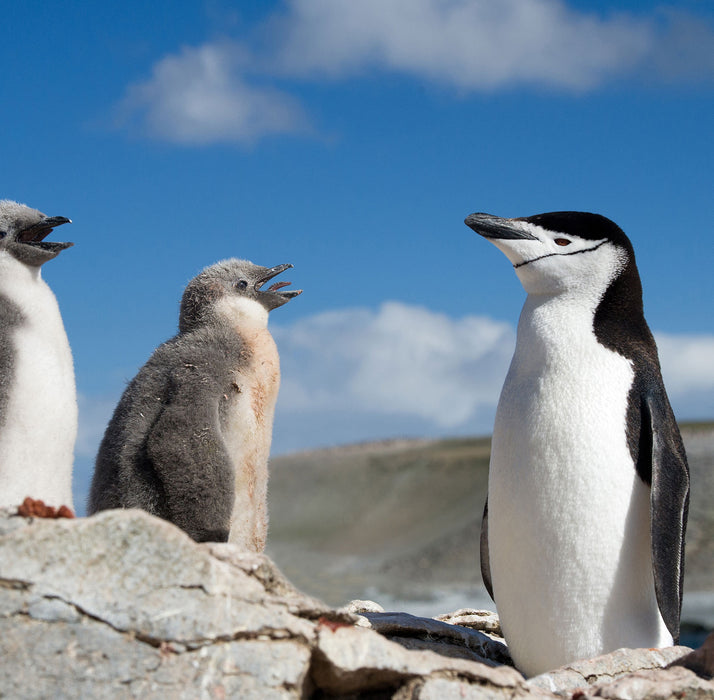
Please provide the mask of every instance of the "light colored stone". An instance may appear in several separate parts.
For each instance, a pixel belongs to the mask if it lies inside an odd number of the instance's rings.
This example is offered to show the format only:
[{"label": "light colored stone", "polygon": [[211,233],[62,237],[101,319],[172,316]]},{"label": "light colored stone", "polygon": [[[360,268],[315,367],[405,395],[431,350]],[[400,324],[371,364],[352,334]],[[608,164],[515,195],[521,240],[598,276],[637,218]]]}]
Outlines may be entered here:
[{"label": "light colored stone", "polygon": [[711,700],[714,696],[714,682],[700,678],[693,672],[682,667],[673,667],[669,669],[637,671],[607,684],[596,684],[587,689],[585,693],[579,696],[579,700],[590,700],[596,698],[605,698],[609,700],[671,700],[675,698],[682,700]]},{"label": "light colored stone", "polygon": [[385,613],[385,609],[380,604],[370,600],[352,600],[340,609],[345,612],[355,614],[359,614],[367,612]]},{"label": "light colored stone", "polygon": [[553,700],[554,696],[547,692],[521,686],[517,688],[495,688],[490,685],[482,685],[465,681],[457,678],[436,676],[427,679],[423,682],[418,681],[396,694],[393,700],[528,700]]},{"label": "light colored stone", "polygon": [[523,682],[522,676],[513,668],[506,666],[493,667],[482,663],[443,656],[432,651],[410,650],[367,629],[348,626],[321,625],[319,629],[315,660],[313,670],[313,677],[318,686],[330,692],[352,693],[358,691],[396,687],[413,678],[440,672],[447,672],[483,684],[491,684],[498,688],[514,688]]},{"label": "light colored stone", "polygon": [[[476,630],[430,618],[417,617],[406,613],[374,613],[366,612],[361,615],[368,620],[372,628],[393,640],[410,648],[438,649],[439,653],[483,662],[491,665],[504,664],[513,665],[505,645]],[[415,644],[410,640],[421,640],[422,644]]]},{"label": "light colored stone", "polygon": [[661,669],[692,652],[688,647],[669,647],[662,649],[621,649],[592,659],[582,660],[534,677],[528,680],[528,685],[557,693],[569,692],[597,683],[603,684],[640,670]]},{"label": "light colored stone", "polygon": [[471,628],[498,637],[503,638],[499,619],[496,613],[489,611],[470,608],[462,608],[454,612],[437,616],[435,619],[454,625],[458,625]]},{"label": "light colored stone", "polygon": [[58,599],[50,599],[41,597],[34,599],[29,599],[27,606],[27,613],[32,619],[53,622],[77,622],[81,620],[81,615],[74,606],[68,604]]},{"label": "light colored stone", "polygon": [[99,698],[130,697],[215,698],[225,689],[226,697],[281,698],[301,698],[310,656],[309,646],[293,641],[269,641],[246,640],[209,645],[191,652],[175,653],[168,647],[155,647],[100,624],[89,622],[76,625],[52,624],[30,621],[22,627],[12,626],[0,620],[0,654],[3,660],[0,670],[0,696],[11,698]]},{"label": "light colored stone", "polygon": [[35,596],[59,600],[88,616],[98,618],[120,631],[132,631],[142,638],[177,642],[197,647],[213,639],[258,634],[264,630],[284,630],[287,636],[311,636],[312,628],[307,622],[291,615],[286,606],[271,601],[260,581],[238,568],[217,559],[206,548],[198,546],[178,528],[141,511],[106,511],[88,519],[34,521],[29,538],[24,529],[16,529],[0,539],[0,560],[2,564],[2,578],[31,588]]},{"label": "light colored stone", "polygon": [[714,698],[709,677],[714,641],[691,655],[686,647],[661,650],[626,650],[575,664],[527,681],[511,666],[497,664],[507,653],[504,646],[473,627],[494,624],[493,615],[461,610],[441,620],[367,610],[364,602],[336,611],[297,590],[265,555],[244,552],[229,544],[196,544],[178,528],[139,511],[109,511],[85,520],[46,520],[0,515],[0,698],[118,698],[212,700],[235,697],[244,700],[289,700],[314,696],[361,697],[374,693],[397,700],[435,700],[497,698],[547,700],[571,696],[576,687],[591,696],[640,700],[661,700],[668,692],[683,698]]}]

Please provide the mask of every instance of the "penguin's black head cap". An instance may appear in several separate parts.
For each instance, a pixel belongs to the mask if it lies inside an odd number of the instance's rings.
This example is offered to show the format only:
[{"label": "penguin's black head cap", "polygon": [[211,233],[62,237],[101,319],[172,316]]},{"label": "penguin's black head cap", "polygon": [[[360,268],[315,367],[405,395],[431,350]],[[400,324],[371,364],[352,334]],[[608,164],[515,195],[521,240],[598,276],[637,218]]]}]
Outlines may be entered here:
[{"label": "penguin's black head cap", "polygon": [[180,332],[185,332],[205,323],[211,323],[221,319],[231,322],[243,319],[254,322],[267,322],[267,316],[269,312],[283,305],[293,298],[301,294],[302,290],[282,290],[291,282],[285,281],[276,282],[265,288],[266,284],[275,277],[294,265],[282,264],[269,268],[257,265],[249,261],[237,259],[229,259],[217,263],[205,269],[187,285],[182,299],[179,326]]},{"label": "penguin's black head cap", "polygon": [[60,216],[48,217],[37,210],[10,200],[0,200],[0,251],[4,251],[20,262],[31,267],[39,267],[46,262],[54,258],[63,250],[72,246],[72,242],[54,242],[45,240],[55,227],[72,222],[68,218]]},{"label": "penguin's black head cap", "polygon": [[632,252],[632,245],[629,239],[621,228],[611,220],[602,215],[586,212],[562,211],[540,214],[523,218],[518,220],[529,222],[548,230],[568,235],[577,236],[584,239],[596,241],[606,238],[615,244]]}]

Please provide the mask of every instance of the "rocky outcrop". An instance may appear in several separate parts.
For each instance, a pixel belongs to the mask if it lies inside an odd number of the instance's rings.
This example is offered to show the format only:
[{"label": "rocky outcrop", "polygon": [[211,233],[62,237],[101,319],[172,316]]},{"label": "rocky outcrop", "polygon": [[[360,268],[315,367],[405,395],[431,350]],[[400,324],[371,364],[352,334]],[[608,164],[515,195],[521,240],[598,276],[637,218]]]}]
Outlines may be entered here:
[{"label": "rocky outcrop", "polygon": [[623,650],[527,680],[511,665],[494,615],[465,610],[437,620],[381,611],[377,605],[357,602],[337,611],[293,588],[266,556],[243,552],[229,544],[196,544],[176,527],[138,511],[108,511],[88,519],[46,520],[4,513],[0,518],[0,697],[15,698],[286,698],[367,697],[400,699],[605,697],[610,698],[714,698],[714,638],[697,653],[681,646],[664,650]]}]

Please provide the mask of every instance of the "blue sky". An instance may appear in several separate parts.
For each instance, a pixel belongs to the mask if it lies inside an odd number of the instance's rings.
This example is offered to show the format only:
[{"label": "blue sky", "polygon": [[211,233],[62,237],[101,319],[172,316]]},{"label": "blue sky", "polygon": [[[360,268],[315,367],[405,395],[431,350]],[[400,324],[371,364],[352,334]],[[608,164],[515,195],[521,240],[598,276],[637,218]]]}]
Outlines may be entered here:
[{"label": "blue sky", "polygon": [[98,441],[122,389],[155,347],[176,332],[178,300],[187,281],[205,266],[225,257],[243,257],[265,265],[293,262],[289,278],[306,293],[274,313],[270,324],[282,355],[283,380],[274,433],[275,452],[399,435],[445,435],[489,432],[524,293],[503,255],[464,226],[463,217],[477,210],[511,217],[564,209],[596,211],[615,220],[633,240],[645,289],[645,312],[660,344],[664,373],[676,412],[683,419],[714,417],[714,343],[712,266],[714,138],[714,4],[703,0],[664,3],[537,0],[305,0],[230,2],[224,0],[80,3],[27,0],[4,10],[5,40],[0,48],[3,140],[0,195],[74,220],[52,236],[77,244],[43,270],[59,300],[75,359],[81,413],[76,475],[78,500],[82,501]]}]

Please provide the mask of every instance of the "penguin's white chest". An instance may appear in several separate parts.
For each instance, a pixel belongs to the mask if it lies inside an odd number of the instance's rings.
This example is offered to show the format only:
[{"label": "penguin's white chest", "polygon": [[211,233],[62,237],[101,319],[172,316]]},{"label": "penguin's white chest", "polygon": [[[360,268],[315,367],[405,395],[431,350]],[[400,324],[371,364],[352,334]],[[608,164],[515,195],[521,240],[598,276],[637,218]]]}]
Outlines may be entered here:
[{"label": "penguin's white chest", "polygon": [[22,319],[10,329],[12,354],[10,373],[2,390],[7,398],[0,433],[0,505],[17,505],[28,495],[56,506],[63,504],[72,507],[71,481],[74,445],[77,431],[77,410],[75,380],[71,352],[56,300],[52,292],[37,274],[30,274],[27,268],[3,265],[0,293],[19,310]]},{"label": "penguin's white chest", "polygon": [[235,395],[226,420],[224,439],[235,470],[235,498],[228,542],[234,542],[254,551],[264,551],[268,522],[267,505],[268,463],[272,438],[273,419],[280,381],[279,356],[273,339],[267,328],[260,328],[252,332],[243,334],[250,357],[248,365],[236,372],[236,384],[240,391]]},{"label": "penguin's white chest", "polygon": [[517,348],[500,398],[494,430],[489,480],[489,551],[494,595],[509,647],[519,668],[530,675],[623,646],[661,646],[664,627],[656,604],[651,563],[649,489],[638,477],[627,445],[626,416],[633,371],[630,361],[599,344],[592,330],[592,311],[557,299],[544,302],[528,298],[519,323]]}]

